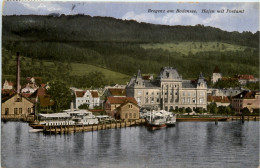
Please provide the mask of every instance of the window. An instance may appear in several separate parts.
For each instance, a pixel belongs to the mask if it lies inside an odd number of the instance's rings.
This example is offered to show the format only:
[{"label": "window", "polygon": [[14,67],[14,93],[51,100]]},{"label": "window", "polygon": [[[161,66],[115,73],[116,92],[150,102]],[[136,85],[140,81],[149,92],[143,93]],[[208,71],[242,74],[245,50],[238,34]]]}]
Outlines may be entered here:
[{"label": "window", "polygon": [[5,115],[8,115],[9,113],[9,108],[5,108]]},{"label": "window", "polygon": [[176,95],[178,95],[177,91],[175,94]]},{"label": "window", "polygon": [[159,98],[157,98],[157,103],[159,103]]},{"label": "window", "polygon": [[132,105],[130,103],[129,108],[132,109]]},{"label": "window", "polygon": [[148,92],[146,92],[146,95],[148,95]]},{"label": "window", "polygon": [[126,113],[125,115],[125,119],[127,119],[128,118],[128,114]]},{"label": "window", "polygon": [[129,113],[129,118],[132,118],[132,113]]},{"label": "window", "polygon": [[141,95],[142,93],[142,91],[138,91],[138,95]]},{"label": "window", "polygon": [[20,97],[16,98],[15,102],[22,102],[22,98],[18,98]]},{"label": "window", "polygon": [[139,96],[137,99],[138,104],[139,103],[141,103],[141,98]]},{"label": "window", "polygon": [[136,113],[134,113],[134,117],[132,118],[136,118]]},{"label": "window", "polygon": [[22,114],[22,108],[19,108],[19,114]]},{"label": "window", "polygon": [[18,113],[18,108],[14,108],[14,114],[17,115]]},{"label": "window", "polygon": [[190,98],[187,98],[187,102],[190,103]]}]

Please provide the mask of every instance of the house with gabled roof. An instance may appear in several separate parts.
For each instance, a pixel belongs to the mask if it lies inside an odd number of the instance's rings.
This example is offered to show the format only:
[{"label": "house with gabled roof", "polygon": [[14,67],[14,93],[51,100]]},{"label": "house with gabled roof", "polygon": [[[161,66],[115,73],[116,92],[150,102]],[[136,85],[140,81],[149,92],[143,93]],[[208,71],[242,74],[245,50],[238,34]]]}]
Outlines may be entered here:
[{"label": "house with gabled roof", "polygon": [[243,108],[248,108],[250,112],[253,112],[253,109],[259,109],[260,105],[260,92],[258,91],[243,91],[243,92],[237,95],[232,97],[232,101],[231,104],[232,108],[234,108],[236,113],[241,113]]},{"label": "house with gabled roof", "polygon": [[1,89],[8,90],[12,90],[13,88],[13,83],[10,81],[5,80],[5,82],[3,84],[3,88]]},{"label": "house with gabled roof", "polygon": [[139,111],[140,107],[137,104],[137,102],[134,97],[114,97],[110,96],[112,97],[107,97],[107,99],[105,103],[105,110],[108,115],[114,118],[119,119],[139,119]]},{"label": "house with gabled roof", "polygon": [[126,90],[123,88],[108,88],[107,95],[105,96],[109,97],[113,96],[114,97],[126,97]]},{"label": "house with gabled roof", "polygon": [[241,85],[247,85],[245,84],[252,82],[254,83],[260,80],[256,79],[253,75],[249,75],[247,74],[245,75],[239,75],[237,76],[238,80]]},{"label": "house with gabled roof", "polygon": [[[54,101],[52,99],[51,101],[51,96],[47,94],[47,89],[42,87],[39,87],[35,92],[31,94],[28,98],[33,101],[33,102],[37,104],[37,109],[41,111],[36,111],[39,112],[52,112],[52,106],[54,105]],[[23,92],[22,94],[24,94]]]},{"label": "house with gabled roof", "polygon": [[85,104],[87,104],[89,109],[93,109],[97,106],[100,106],[100,97],[97,90],[90,90],[82,91],[78,90],[76,91],[75,92],[75,105],[76,107],[74,108],[78,109],[79,106]]},{"label": "house with gabled roof", "polygon": [[14,93],[16,94],[13,94],[8,97],[3,98],[2,101],[1,113],[2,117],[9,116],[16,118],[22,118],[23,116],[27,116],[33,114],[34,112],[34,103],[29,99],[25,97],[18,93]]},{"label": "house with gabled roof", "polygon": [[214,96],[208,95],[207,98],[207,102],[208,104],[215,103],[216,103],[217,107],[222,106],[228,106],[230,105],[230,101],[228,97],[226,96]]}]

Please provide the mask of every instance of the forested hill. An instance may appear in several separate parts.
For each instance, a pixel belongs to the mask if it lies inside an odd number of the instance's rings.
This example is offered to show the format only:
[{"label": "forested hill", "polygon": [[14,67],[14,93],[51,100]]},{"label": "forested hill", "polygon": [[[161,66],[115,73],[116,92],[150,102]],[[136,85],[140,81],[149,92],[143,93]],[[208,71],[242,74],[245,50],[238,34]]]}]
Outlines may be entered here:
[{"label": "forested hill", "polygon": [[257,33],[245,32],[241,33],[237,32],[229,32],[213,27],[206,27],[202,25],[192,26],[177,26],[157,25],[145,23],[141,23],[131,20],[122,20],[109,17],[93,17],[85,15],[62,15],[58,17],[50,16],[23,15],[21,16],[3,16],[3,42],[12,41],[33,41],[70,42],[75,41],[79,42],[84,41],[94,41],[98,42],[103,41],[124,42],[153,43],[164,42],[162,43],[176,42],[197,41],[201,42],[216,41],[258,48],[259,30]]}]

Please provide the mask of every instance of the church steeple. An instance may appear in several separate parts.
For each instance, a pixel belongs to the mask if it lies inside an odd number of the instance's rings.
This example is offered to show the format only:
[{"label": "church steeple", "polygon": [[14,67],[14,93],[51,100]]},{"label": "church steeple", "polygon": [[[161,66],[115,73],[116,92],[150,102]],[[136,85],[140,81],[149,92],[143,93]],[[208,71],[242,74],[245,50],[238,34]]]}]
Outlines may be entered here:
[{"label": "church steeple", "polygon": [[140,68],[138,71],[137,78],[142,78],[141,72]]}]

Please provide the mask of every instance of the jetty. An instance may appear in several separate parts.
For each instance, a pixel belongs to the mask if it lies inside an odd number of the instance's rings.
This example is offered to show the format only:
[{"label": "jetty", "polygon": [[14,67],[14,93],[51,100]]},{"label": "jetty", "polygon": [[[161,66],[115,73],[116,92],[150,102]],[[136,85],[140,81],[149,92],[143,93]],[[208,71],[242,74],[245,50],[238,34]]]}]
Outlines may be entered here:
[{"label": "jetty", "polygon": [[69,125],[51,126],[43,126],[43,133],[48,134],[65,134],[81,132],[97,131],[102,130],[112,129],[123,128],[127,127],[144,125],[145,124],[145,120],[143,119],[137,119],[139,120],[129,121],[123,121],[117,122],[119,121],[107,123],[102,123],[90,125]]}]

